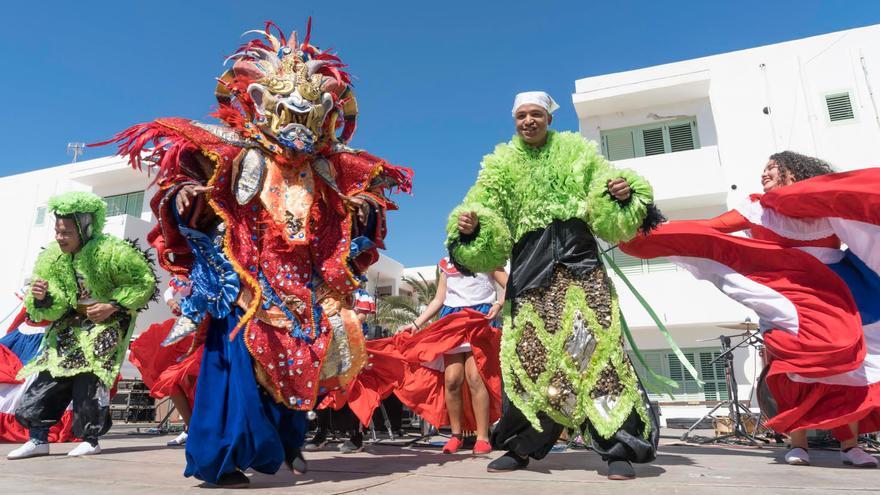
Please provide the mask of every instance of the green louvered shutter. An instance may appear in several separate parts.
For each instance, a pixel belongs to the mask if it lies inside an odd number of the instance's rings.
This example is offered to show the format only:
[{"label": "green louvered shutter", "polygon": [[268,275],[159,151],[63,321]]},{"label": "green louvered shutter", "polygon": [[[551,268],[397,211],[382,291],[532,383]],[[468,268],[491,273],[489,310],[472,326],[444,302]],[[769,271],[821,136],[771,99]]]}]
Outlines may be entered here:
[{"label": "green louvered shutter", "polygon": [[613,161],[628,159],[636,157],[636,150],[633,141],[633,132],[628,129],[622,129],[618,130],[603,131],[602,136],[603,152],[607,159]]}]

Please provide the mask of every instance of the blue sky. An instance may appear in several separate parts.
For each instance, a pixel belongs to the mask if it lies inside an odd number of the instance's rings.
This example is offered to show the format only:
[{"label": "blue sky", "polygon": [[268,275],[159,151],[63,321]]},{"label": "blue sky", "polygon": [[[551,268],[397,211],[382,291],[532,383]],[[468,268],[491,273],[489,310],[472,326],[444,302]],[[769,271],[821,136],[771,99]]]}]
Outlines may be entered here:
[{"label": "blue sky", "polygon": [[[458,203],[475,177],[481,157],[513,133],[509,110],[515,92],[546,89],[563,105],[553,121],[557,129],[575,129],[578,123],[570,101],[576,79],[753,47],[880,22],[880,4],[872,1],[742,1],[732,2],[521,1],[418,2],[172,1],[153,0],[149,2],[73,1],[16,2],[14,9],[5,5],[0,27],[0,49],[6,55],[0,89],[5,96],[0,124],[0,176],[70,162],[64,151],[69,141],[97,142],[132,124],[168,115],[206,120],[212,107],[214,80],[221,72],[221,61],[239,45],[239,34],[272,19],[286,30],[305,31],[306,17],[314,16],[313,44],[337,50],[355,77],[361,115],[353,145],[416,170],[415,195],[400,198],[401,211],[391,213],[388,254],[409,266],[435,263],[443,254],[443,228],[448,211]],[[110,148],[88,150],[85,159],[111,154]]]}]

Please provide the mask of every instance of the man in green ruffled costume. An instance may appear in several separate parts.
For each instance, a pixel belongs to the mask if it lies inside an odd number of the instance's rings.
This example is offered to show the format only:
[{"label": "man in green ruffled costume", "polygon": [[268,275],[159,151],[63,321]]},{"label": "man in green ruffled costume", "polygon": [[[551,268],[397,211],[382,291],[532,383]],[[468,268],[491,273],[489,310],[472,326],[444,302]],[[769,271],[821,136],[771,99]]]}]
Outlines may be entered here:
[{"label": "man in green ruffled costume", "polygon": [[51,321],[43,340],[41,354],[19,372],[20,379],[37,374],[28,386],[16,411],[16,420],[29,429],[29,441],[7,455],[10,460],[49,454],[48,429],[60,420],[72,400],[74,435],[84,440],[68,456],[94,455],[101,452],[97,438],[109,429],[111,422],[109,414],[109,392],[117,376],[134,328],[136,313],[147,306],[156,289],[156,280],[150,262],[143,252],[127,241],[102,233],[107,207],[100,197],[88,192],[69,192],[51,198],[47,207],[55,214],[55,240],[40,253],[35,264],[31,287],[24,301],[29,317],[35,321]]},{"label": "man in green ruffled costume", "polygon": [[652,409],[623,347],[617,298],[601,262],[595,236],[613,244],[631,238],[662,218],[652,203],[652,189],[646,181],[629,170],[616,170],[596,150],[596,145],[573,132],[558,132],[547,129],[558,106],[544,91],[518,94],[513,109],[516,134],[510,142],[498,145],[493,153],[484,157],[478,178],[461,205],[452,212],[447,227],[447,247],[458,268],[475,272],[489,272],[511,260],[511,269],[507,292],[511,306],[504,325],[501,355],[504,388],[503,415],[492,435],[493,446],[508,452],[488,465],[489,472],[502,472],[525,468],[530,458],[541,459],[549,452],[564,428],[583,428],[591,437],[594,449],[608,462],[610,479],[632,479],[636,475],[631,463],[651,462],[655,456],[659,429]]}]

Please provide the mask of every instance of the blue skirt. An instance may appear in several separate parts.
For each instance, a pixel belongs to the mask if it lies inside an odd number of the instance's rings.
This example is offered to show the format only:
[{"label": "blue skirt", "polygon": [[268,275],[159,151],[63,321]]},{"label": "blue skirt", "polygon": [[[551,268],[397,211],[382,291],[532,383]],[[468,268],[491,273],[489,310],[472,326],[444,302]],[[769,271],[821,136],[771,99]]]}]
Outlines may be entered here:
[{"label": "blue skirt", "polygon": [[[479,304],[479,305],[459,307],[451,307],[444,305],[441,307],[438,318],[442,318],[450,314],[455,313],[461,311],[465,309],[471,309],[487,315],[493,305],[489,303]],[[497,320],[492,322],[491,326],[497,328],[499,327]]]},{"label": "blue skirt", "polygon": [[186,449],[186,467],[184,475],[216,484],[222,474],[250,468],[263,473],[275,474],[285,460],[285,453],[299,450],[303,444],[308,422],[305,411],[295,411],[275,402],[256,381],[253,368],[253,361],[244,343],[244,330],[230,343],[228,336],[243,314],[237,308],[228,318],[212,319],[205,344]]}]

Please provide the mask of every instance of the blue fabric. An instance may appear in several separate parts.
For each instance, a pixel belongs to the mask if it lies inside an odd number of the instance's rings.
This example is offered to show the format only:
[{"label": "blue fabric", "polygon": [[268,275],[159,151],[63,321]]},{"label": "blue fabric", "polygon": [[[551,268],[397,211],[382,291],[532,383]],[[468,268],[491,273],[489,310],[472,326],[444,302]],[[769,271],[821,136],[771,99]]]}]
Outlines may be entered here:
[{"label": "blue fabric", "polygon": [[[488,314],[493,304],[487,303],[478,305],[461,307],[451,307],[444,305],[442,306],[439,314],[439,318],[442,318],[450,314],[455,313],[461,311],[465,309],[471,309],[479,312],[483,314]],[[497,320],[494,320],[490,325],[495,328],[501,328]]]},{"label": "blue fabric", "polygon": [[35,444],[44,444],[49,443],[48,440],[50,429],[49,427],[30,427],[29,430],[29,439]]},{"label": "blue fabric", "polygon": [[182,314],[198,324],[206,312],[217,318],[225,318],[231,311],[240,290],[240,282],[239,277],[231,263],[225,257],[220,248],[216,246],[208,235],[193,229],[180,225],[179,230],[185,236],[193,254],[193,262],[189,277],[192,284],[192,291],[190,295],[182,299],[180,306]]},{"label": "blue fabric", "polygon": [[863,325],[868,325],[880,321],[880,276],[872,270],[857,256],[847,249],[844,257],[840,262],[827,265],[841,277],[850,289],[859,310]]},{"label": "blue fabric", "polygon": [[230,343],[228,336],[241,317],[242,311],[236,308],[226,319],[212,319],[207,335],[198,382],[194,407],[186,449],[186,468],[184,474],[215,484],[221,475],[238,469],[245,470],[249,468],[268,474],[274,474],[285,460],[285,453],[299,450],[303,443],[308,424],[305,411],[293,411],[277,403],[266,394],[255,378],[252,358],[244,344],[244,330]]},{"label": "blue fabric", "polygon": [[23,334],[16,329],[8,333],[0,339],[0,345],[4,346],[18,356],[23,366],[33,359],[38,354],[43,338],[43,334]]}]

